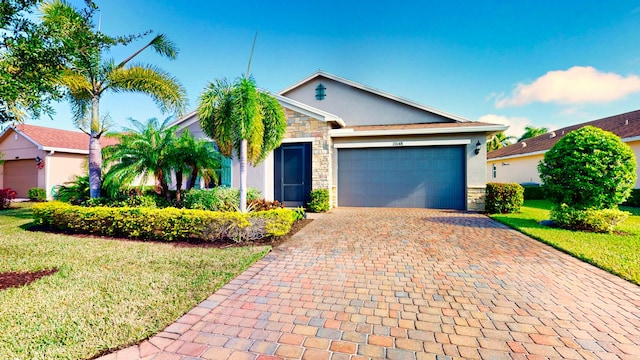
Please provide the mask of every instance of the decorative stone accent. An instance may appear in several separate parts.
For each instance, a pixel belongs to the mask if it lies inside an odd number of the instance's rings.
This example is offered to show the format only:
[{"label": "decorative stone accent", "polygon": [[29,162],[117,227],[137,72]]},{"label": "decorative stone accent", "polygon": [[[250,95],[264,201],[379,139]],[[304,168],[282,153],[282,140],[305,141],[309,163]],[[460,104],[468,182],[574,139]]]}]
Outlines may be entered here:
[{"label": "decorative stone accent", "polygon": [[327,123],[289,109],[284,109],[287,120],[287,127],[284,138],[314,138],[312,145],[312,190],[321,188],[330,189],[330,204],[334,205],[334,191],[331,191],[334,187],[332,183],[332,160],[331,155],[332,141],[329,132],[331,125]]},{"label": "decorative stone accent", "polygon": [[467,187],[467,211],[484,211],[485,209],[486,187]]}]

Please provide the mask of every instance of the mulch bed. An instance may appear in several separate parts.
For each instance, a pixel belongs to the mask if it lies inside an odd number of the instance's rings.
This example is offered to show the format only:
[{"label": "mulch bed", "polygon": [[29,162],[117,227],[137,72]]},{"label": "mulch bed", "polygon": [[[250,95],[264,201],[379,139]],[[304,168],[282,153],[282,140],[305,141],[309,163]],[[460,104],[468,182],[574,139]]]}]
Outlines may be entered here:
[{"label": "mulch bed", "polygon": [[20,287],[26,285],[43,277],[51,275],[57,272],[59,269],[53,268],[39,271],[31,272],[10,272],[0,273],[0,291],[9,288],[16,287]]}]

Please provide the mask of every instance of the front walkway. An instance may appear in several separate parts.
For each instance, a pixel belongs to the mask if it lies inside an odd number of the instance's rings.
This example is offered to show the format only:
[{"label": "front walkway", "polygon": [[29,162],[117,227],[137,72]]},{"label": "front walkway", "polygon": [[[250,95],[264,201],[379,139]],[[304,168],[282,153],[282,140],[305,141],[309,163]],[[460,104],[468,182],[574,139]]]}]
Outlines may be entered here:
[{"label": "front walkway", "polygon": [[376,358],[399,359],[533,359],[556,358],[583,359],[640,359],[640,288],[507,228],[479,214],[416,209],[378,209],[338,208],[317,219],[262,260],[149,341],[106,356],[102,359],[290,359],[359,359]]}]

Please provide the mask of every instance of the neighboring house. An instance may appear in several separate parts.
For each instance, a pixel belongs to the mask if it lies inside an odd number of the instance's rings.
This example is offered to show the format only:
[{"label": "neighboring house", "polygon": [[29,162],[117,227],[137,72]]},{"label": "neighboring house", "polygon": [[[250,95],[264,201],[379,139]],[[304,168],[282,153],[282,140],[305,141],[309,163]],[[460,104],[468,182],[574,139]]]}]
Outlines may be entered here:
[{"label": "neighboring house", "polygon": [[[329,189],[332,206],[400,207],[434,208],[483,210],[486,181],[486,136],[507,129],[502,125],[475,122],[321,71],[319,71],[274,95],[284,109],[288,124],[284,142],[257,167],[248,169],[248,186],[259,188],[267,200],[277,199],[288,206],[305,206],[312,189]],[[205,137],[199,125],[196,113],[192,112],[175,122],[179,129],[187,128],[197,137]],[[239,185],[239,162],[233,159],[231,179],[234,187]]]},{"label": "neighboring house", "polygon": [[[53,187],[73,180],[76,175],[80,176],[86,173],[86,167],[88,156],[89,136],[82,132],[63,130],[31,125],[22,124],[8,127],[0,135],[0,151],[3,155],[4,164],[0,165],[0,188],[10,188],[16,191],[18,197],[26,198],[28,189],[36,187],[43,188],[47,193],[47,198],[51,198],[51,192]],[[100,142],[103,147],[117,143],[117,140],[103,137]]]},{"label": "neighboring house", "polygon": [[[537,167],[539,162],[543,159],[545,152],[558,142],[562,137],[572,131],[588,125],[594,126],[613,133],[618,136],[634,150],[636,157],[636,161],[640,161],[640,110],[630,112],[567,127],[516,143],[488,153],[487,158],[487,176],[490,181],[504,183],[508,182],[525,183],[540,183]],[[638,177],[635,188],[640,188],[640,165],[637,169]]]}]

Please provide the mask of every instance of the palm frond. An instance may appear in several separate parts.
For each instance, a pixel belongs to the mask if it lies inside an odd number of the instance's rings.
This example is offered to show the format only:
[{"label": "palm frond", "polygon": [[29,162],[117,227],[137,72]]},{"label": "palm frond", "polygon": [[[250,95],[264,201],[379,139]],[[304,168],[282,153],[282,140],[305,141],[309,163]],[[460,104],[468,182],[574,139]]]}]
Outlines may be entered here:
[{"label": "palm frond", "polygon": [[105,88],[109,88],[116,92],[136,92],[143,93],[151,97],[162,112],[174,112],[182,114],[186,106],[186,92],[184,88],[177,79],[166,72],[152,65],[134,65],[127,68],[116,68],[109,74],[105,84]]}]

